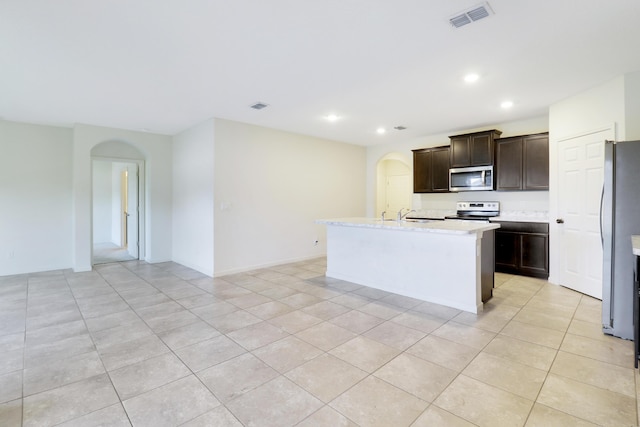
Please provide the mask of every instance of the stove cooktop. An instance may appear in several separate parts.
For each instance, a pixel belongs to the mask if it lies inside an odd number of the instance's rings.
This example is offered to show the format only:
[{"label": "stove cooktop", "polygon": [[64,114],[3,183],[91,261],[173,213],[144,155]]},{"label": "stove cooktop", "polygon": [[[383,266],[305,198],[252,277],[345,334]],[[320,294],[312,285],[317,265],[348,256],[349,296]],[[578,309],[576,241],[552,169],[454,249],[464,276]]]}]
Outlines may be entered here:
[{"label": "stove cooktop", "polygon": [[474,202],[470,201],[468,202],[458,202],[456,205],[456,215],[445,217],[445,219],[473,220],[488,221],[490,218],[498,216],[500,213],[499,202]]}]

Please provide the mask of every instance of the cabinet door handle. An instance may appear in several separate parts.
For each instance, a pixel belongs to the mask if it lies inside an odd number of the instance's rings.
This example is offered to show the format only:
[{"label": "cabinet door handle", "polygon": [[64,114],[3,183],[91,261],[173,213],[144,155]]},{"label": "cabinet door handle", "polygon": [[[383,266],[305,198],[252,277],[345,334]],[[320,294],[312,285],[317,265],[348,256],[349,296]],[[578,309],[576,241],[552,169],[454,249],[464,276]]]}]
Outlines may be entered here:
[{"label": "cabinet door handle", "polygon": [[558,224],[562,224],[564,223],[564,219],[560,218],[558,218],[557,220],[556,218],[556,223]]}]

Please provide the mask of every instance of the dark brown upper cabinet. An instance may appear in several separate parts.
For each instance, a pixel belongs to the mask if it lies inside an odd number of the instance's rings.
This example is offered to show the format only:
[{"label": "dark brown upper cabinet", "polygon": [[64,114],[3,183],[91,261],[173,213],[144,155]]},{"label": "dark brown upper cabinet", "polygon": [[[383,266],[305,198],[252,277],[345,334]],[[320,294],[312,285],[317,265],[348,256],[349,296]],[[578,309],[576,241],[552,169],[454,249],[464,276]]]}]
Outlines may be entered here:
[{"label": "dark brown upper cabinet", "polygon": [[413,150],[413,183],[414,193],[425,193],[432,192],[432,175],[431,171],[432,167],[432,159],[433,157],[431,149],[422,149],[418,150]]},{"label": "dark brown upper cabinet", "polygon": [[460,135],[450,136],[451,143],[450,154],[450,167],[453,168],[463,167],[492,165],[494,161],[494,140],[501,136],[501,131],[494,130],[480,132]]},{"label": "dark brown upper cabinet", "polygon": [[449,192],[449,146],[438,147],[415,150],[413,150],[414,180],[414,193],[424,193]]},{"label": "dark brown upper cabinet", "polygon": [[549,148],[548,133],[536,134],[503,138],[496,140],[496,189],[504,191],[537,190],[549,190]]}]

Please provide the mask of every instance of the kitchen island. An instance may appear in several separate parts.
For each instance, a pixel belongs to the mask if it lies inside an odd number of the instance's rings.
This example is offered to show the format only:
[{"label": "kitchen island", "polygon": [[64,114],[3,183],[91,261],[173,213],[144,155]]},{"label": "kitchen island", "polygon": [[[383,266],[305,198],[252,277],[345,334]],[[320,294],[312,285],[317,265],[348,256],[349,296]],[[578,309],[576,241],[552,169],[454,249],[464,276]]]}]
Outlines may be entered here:
[{"label": "kitchen island", "polygon": [[342,218],[316,221],[327,226],[327,276],[434,303],[441,304],[474,313],[483,311],[483,300],[490,299],[493,286],[494,260],[494,230],[499,228],[499,224],[474,221],[433,221],[429,222],[393,221],[365,218]]}]

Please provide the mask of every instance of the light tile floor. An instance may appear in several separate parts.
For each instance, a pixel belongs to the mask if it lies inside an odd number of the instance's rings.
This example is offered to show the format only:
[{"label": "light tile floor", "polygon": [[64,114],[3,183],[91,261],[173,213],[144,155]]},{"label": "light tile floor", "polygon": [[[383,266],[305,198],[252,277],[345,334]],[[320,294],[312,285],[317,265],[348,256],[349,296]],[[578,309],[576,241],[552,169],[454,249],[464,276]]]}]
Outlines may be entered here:
[{"label": "light tile floor", "polygon": [[600,329],[600,301],[536,279],[497,274],[494,296],[480,316],[324,277],[325,259],[317,259],[213,279],[175,263],[151,264],[137,261],[96,266],[93,272],[56,271],[0,278],[0,426],[176,426],[524,426],[637,426],[637,398],[638,376],[633,367],[633,343],[603,335]]}]

